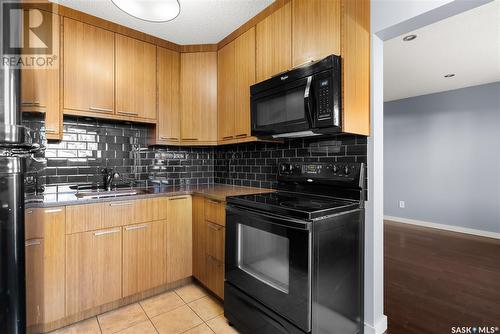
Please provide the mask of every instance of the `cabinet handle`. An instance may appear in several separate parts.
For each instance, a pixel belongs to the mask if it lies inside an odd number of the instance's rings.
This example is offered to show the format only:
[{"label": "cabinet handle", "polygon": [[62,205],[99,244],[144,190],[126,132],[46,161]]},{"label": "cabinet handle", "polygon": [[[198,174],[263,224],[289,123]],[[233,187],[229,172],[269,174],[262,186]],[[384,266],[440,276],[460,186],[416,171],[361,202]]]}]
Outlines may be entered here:
[{"label": "cabinet handle", "polygon": [[46,107],[42,105],[41,106],[40,101],[22,101],[21,104],[24,105],[29,106],[33,106]]},{"label": "cabinet handle", "polygon": [[133,226],[125,227],[125,230],[128,231],[137,230],[144,229],[148,227],[148,225],[141,225],[139,226]]},{"label": "cabinet handle", "polygon": [[207,222],[208,227],[216,231],[218,231],[222,229],[223,227],[219,225],[213,223]]},{"label": "cabinet handle", "polygon": [[62,212],[62,209],[47,209],[49,210],[45,210],[44,213],[55,213]]},{"label": "cabinet handle", "polygon": [[48,133],[56,133],[56,130],[53,128],[47,128],[44,130]]},{"label": "cabinet handle", "polygon": [[212,256],[210,255],[207,256],[207,257],[210,261],[218,266],[221,266],[222,263],[218,260]]},{"label": "cabinet handle", "polygon": [[33,210],[28,210],[27,209],[26,214],[32,214],[33,212]]},{"label": "cabinet handle", "polygon": [[89,109],[89,110],[96,111],[108,112],[112,112],[114,110],[107,108],[103,108],[90,106]]},{"label": "cabinet handle", "polygon": [[131,205],[134,203],[132,202],[121,202],[119,203],[110,203],[109,205],[110,207],[117,206],[124,206]]},{"label": "cabinet handle", "polygon": [[243,134],[239,134],[235,136],[239,138],[242,137],[246,137],[249,135],[245,133]]},{"label": "cabinet handle", "polygon": [[200,139],[194,138],[182,138],[183,141],[197,141]]},{"label": "cabinet handle", "polygon": [[105,235],[112,234],[120,232],[120,229],[116,229],[117,230],[104,231],[100,232],[96,232],[95,231],[94,236],[100,236]]},{"label": "cabinet handle", "polygon": [[167,140],[179,140],[178,138],[174,137],[168,137],[160,136],[160,139]]},{"label": "cabinet handle", "polygon": [[30,240],[25,242],[25,247],[29,247],[39,245],[41,245],[41,241],[39,240]]},{"label": "cabinet handle", "polygon": [[132,112],[122,111],[118,111],[119,114],[130,115],[134,116],[138,116],[139,114],[140,113]]},{"label": "cabinet handle", "polygon": [[223,202],[211,199],[207,199],[208,202],[214,204],[218,205],[222,203]]},{"label": "cabinet handle", "polygon": [[171,201],[180,200],[187,199],[187,197],[177,197],[175,198],[170,198],[167,200]]},{"label": "cabinet handle", "polygon": [[221,139],[225,140],[228,140],[233,138],[233,136],[226,136]]}]

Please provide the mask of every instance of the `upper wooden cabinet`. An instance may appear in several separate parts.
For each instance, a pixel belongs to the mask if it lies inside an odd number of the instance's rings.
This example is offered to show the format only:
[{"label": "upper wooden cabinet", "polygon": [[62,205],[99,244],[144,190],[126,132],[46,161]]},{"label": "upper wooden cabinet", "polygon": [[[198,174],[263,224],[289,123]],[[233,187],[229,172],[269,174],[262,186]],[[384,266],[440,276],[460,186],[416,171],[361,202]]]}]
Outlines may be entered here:
[{"label": "upper wooden cabinet", "polygon": [[156,119],[157,115],[156,106],[156,46],[136,39],[117,34],[115,35],[116,96],[116,115],[150,119]]},{"label": "upper wooden cabinet", "polygon": [[249,137],[251,133],[250,126],[250,87],[255,81],[255,28],[252,28],[218,51],[218,137],[219,141],[232,141],[244,138]]},{"label": "upper wooden cabinet", "polygon": [[307,62],[319,60],[331,54],[340,55],[340,42],[341,20],[340,11],[341,7],[340,0],[292,0],[292,26],[293,46],[292,51],[293,67],[301,65]]},{"label": "upper wooden cabinet", "polygon": [[181,53],[181,142],[189,144],[217,144],[217,52],[199,52],[195,53]]},{"label": "upper wooden cabinet", "polygon": [[292,36],[291,27],[291,3],[288,3],[282,7],[256,25],[256,78],[257,82],[265,80],[277,74],[290,69],[292,64],[291,57]]},{"label": "upper wooden cabinet", "polygon": [[64,109],[83,111],[99,114],[114,114],[114,52],[114,34],[109,31],[71,19],[65,18],[63,34],[64,38],[64,71],[63,75],[64,85],[64,94],[63,103]]},{"label": "upper wooden cabinet", "polygon": [[229,140],[234,138],[235,128],[235,71],[235,42],[233,41],[218,51],[218,91],[217,89],[218,95],[218,140]]},{"label": "upper wooden cabinet", "polygon": [[180,53],[157,47],[157,57],[158,71],[157,75],[158,93],[158,121],[156,129],[156,144],[180,144],[180,107],[179,103],[180,73]]},{"label": "upper wooden cabinet", "polygon": [[342,33],[341,46],[342,68],[342,83],[343,125],[342,132],[370,136],[370,1],[366,0],[355,0],[357,1],[344,0],[342,6]]},{"label": "upper wooden cabinet", "polygon": [[60,105],[60,27],[61,22],[59,15],[52,14],[41,10],[44,20],[52,20],[52,55],[56,57],[51,66],[39,67],[30,69],[27,67],[21,69],[21,110],[24,112],[37,112],[44,113],[45,123],[45,130],[47,139],[55,139],[57,140],[62,138],[62,115]]},{"label": "upper wooden cabinet", "polygon": [[250,97],[250,86],[255,83],[255,70],[256,66],[255,51],[255,29],[254,26],[235,40],[235,62],[236,66],[235,75],[235,114],[234,118],[235,124],[235,138],[243,138],[251,135]]}]

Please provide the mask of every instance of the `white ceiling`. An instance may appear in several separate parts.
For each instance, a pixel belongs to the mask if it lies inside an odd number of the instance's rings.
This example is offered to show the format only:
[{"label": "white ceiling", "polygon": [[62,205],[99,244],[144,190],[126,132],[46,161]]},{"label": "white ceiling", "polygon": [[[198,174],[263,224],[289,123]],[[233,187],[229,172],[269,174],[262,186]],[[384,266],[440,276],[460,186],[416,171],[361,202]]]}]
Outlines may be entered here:
[{"label": "white ceiling", "polygon": [[[384,100],[389,101],[493,82],[500,81],[500,0],[496,0],[487,4],[416,30],[405,35],[416,34],[417,38],[409,42],[404,42],[401,35],[384,43]],[[455,73],[453,78],[443,78],[447,73]]]},{"label": "white ceiling", "polygon": [[154,23],[142,21],[126,14],[119,9],[109,0],[51,0],[51,1],[127,27],[182,45],[193,44],[208,44],[217,43],[270,4],[275,0],[179,0],[181,11],[178,17],[172,21],[164,23]]}]

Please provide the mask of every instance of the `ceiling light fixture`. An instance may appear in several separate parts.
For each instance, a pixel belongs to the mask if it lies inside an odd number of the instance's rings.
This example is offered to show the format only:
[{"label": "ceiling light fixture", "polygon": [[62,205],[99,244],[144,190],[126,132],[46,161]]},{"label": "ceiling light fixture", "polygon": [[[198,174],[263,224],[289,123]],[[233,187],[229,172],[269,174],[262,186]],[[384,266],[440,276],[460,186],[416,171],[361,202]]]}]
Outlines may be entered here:
[{"label": "ceiling light fixture", "polygon": [[178,0],[111,0],[114,5],[129,15],[145,21],[158,23],[171,21],[179,15],[180,11],[180,4]]},{"label": "ceiling light fixture", "polygon": [[403,41],[407,42],[410,41],[411,41],[417,38],[417,35],[413,34],[409,35],[408,35],[404,37],[403,36]]},{"label": "ceiling light fixture", "polygon": [[448,74],[444,75],[445,78],[450,78],[455,76],[455,74],[453,73]]}]

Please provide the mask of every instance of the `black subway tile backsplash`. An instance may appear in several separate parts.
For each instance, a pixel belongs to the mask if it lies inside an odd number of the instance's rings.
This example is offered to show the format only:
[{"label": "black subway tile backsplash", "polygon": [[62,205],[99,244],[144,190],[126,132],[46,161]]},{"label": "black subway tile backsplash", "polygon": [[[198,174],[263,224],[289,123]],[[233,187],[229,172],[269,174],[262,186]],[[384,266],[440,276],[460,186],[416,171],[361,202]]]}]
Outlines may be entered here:
[{"label": "black subway tile backsplash", "polygon": [[46,142],[44,133],[43,120],[39,114],[24,115],[24,124],[34,131],[34,139],[46,146],[45,157],[47,161],[47,168],[37,172],[38,167],[30,168],[27,179],[28,186],[37,176],[39,184],[80,183],[93,183],[102,181],[101,169],[112,168],[121,174],[121,182],[128,183],[132,181],[149,180],[159,180],[173,185],[219,183],[243,186],[274,188],[277,184],[277,169],[280,162],[367,162],[367,141],[365,136],[344,135],[326,139],[298,139],[288,140],[283,143],[267,143],[261,142],[212,147],[163,147],[149,146],[152,129],[147,125],[125,123],[77,117],[65,117],[63,140],[59,142]]}]

